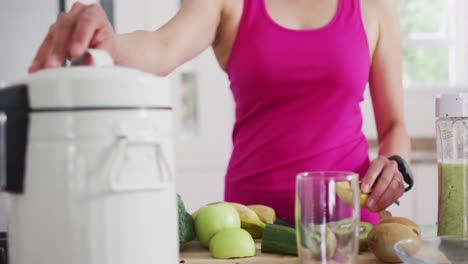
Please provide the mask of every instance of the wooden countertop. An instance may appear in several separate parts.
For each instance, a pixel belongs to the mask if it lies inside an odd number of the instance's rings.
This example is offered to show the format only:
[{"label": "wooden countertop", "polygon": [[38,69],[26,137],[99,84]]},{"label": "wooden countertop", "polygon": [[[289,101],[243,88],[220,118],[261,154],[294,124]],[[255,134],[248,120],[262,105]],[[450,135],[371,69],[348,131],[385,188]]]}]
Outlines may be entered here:
[{"label": "wooden countertop", "polygon": [[[257,256],[250,258],[227,260],[220,260],[212,258],[208,250],[203,248],[198,241],[193,241],[183,246],[180,253],[180,264],[299,264],[299,260],[297,257],[262,253],[260,249],[260,240],[257,240],[256,246],[257,250]],[[374,255],[370,252],[364,252],[359,255],[358,262],[360,264],[380,264],[384,263],[376,259]],[[422,237],[433,237],[437,236],[437,229],[436,225],[421,225]]]},{"label": "wooden countertop", "polygon": [[[212,258],[208,250],[203,248],[198,241],[193,241],[182,247],[180,254],[180,264],[281,264],[300,264],[298,257],[291,256],[262,253],[260,249],[260,241],[257,241],[256,245],[257,249],[257,254],[255,257],[238,259],[222,260]],[[363,264],[381,264],[382,262],[378,261],[373,254],[369,252],[366,252],[359,255],[358,263]]]}]

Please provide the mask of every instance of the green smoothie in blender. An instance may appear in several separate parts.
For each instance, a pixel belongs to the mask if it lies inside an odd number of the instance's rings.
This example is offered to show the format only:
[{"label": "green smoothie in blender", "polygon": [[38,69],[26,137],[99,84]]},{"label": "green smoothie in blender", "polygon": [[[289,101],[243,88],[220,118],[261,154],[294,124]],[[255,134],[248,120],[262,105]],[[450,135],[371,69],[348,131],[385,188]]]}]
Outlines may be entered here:
[{"label": "green smoothie in blender", "polygon": [[439,175],[439,194],[438,231],[439,235],[460,236],[468,236],[468,164],[462,163],[438,163]]}]

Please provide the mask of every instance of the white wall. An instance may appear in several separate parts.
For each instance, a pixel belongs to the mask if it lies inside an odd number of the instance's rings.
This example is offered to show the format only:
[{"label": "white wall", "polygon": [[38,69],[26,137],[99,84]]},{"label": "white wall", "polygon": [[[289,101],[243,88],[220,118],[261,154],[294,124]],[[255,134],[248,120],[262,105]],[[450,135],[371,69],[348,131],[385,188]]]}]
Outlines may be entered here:
[{"label": "white wall", "polygon": [[[45,35],[49,26],[57,16],[58,8],[58,1],[46,0],[16,0],[12,1],[8,0],[0,1],[0,83],[3,81],[14,81],[26,76],[28,68],[38,47]],[[6,213],[8,205],[6,194],[0,193],[0,232],[6,230]]]},{"label": "white wall", "polygon": [[212,50],[208,50],[196,59],[199,84],[198,88],[199,98],[198,103],[200,107],[199,124],[200,128],[197,136],[191,140],[178,139],[176,146],[177,170],[177,190],[183,198],[189,211],[194,211],[205,204],[223,200],[224,196],[224,178],[232,147],[231,138],[231,133],[234,120],[234,104],[226,74],[222,72],[215,59]]},{"label": "white wall", "polygon": [[17,79],[26,76],[28,68],[40,43],[45,36],[49,26],[57,16],[58,8],[58,1],[48,0],[17,0],[11,1],[5,0],[0,2],[0,34],[1,38],[0,45],[0,80],[9,81]]},{"label": "white wall", "polygon": [[[468,92],[468,89],[418,89],[404,89],[404,98],[405,102],[404,104],[406,124],[411,137],[435,137],[435,99],[438,94],[445,93]],[[369,92],[367,91],[365,96],[365,100],[362,105],[362,109],[364,118],[364,122],[363,129],[366,135],[371,138],[376,138],[377,133],[376,132],[373,112]]]}]

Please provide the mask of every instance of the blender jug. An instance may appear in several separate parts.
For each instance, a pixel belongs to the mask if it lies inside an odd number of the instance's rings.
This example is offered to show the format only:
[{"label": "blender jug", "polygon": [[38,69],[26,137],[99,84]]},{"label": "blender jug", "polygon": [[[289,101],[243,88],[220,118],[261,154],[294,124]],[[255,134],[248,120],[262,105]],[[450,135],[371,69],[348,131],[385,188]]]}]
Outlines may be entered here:
[{"label": "blender jug", "polygon": [[27,95],[27,86],[23,85],[17,85],[0,90],[0,188],[11,193],[23,193],[23,180],[25,169],[26,144],[29,125],[29,116],[30,108],[29,99]]},{"label": "blender jug", "polygon": [[[3,179],[0,188],[8,193],[11,203],[8,228],[8,261],[12,264],[46,263],[51,264],[118,264],[177,263],[179,255],[177,228],[177,200],[174,175],[175,167],[173,140],[173,116],[170,80],[133,69],[115,66],[109,55],[97,50],[89,50],[87,55],[94,62],[93,66],[76,66],[43,70],[26,77],[20,85],[0,89],[0,116],[6,117],[6,138],[2,161]],[[99,55],[109,58],[106,63],[100,62]]]},{"label": "blender jug", "polygon": [[468,236],[468,94],[444,94],[436,97],[436,119],[438,171],[439,183],[438,216],[438,234],[441,236]]}]

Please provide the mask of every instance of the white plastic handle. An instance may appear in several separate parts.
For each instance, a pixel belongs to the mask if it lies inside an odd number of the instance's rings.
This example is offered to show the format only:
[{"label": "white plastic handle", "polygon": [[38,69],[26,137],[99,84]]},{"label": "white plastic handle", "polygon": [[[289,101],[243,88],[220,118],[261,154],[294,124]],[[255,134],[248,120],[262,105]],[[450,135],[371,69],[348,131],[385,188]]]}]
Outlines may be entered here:
[{"label": "white plastic handle", "polygon": [[[121,136],[117,138],[116,149],[112,153],[110,164],[108,171],[108,177],[109,188],[114,192],[128,192],[147,191],[151,191],[167,189],[172,180],[172,176],[169,165],[162,152],[160,143],[154,140],[140,141],[130,141],[126,136]],[[118,183],[117,176],[118,175],[117,164],[121,162],[129,146],[130,145],[148,145],[153,147],[156,155],[156,163],[161,182],[156,184],[143,184],[127,185]]]},{"label": "white plastic handle", "polygon": [[88,49],[85,54],[71,61],[71,66],[77,66],[84,65],[87,59],[90,58],[93,63],[93,66],[97,67],[114,66],[114,61],[113,59],[107,51],[99,49]]}]

